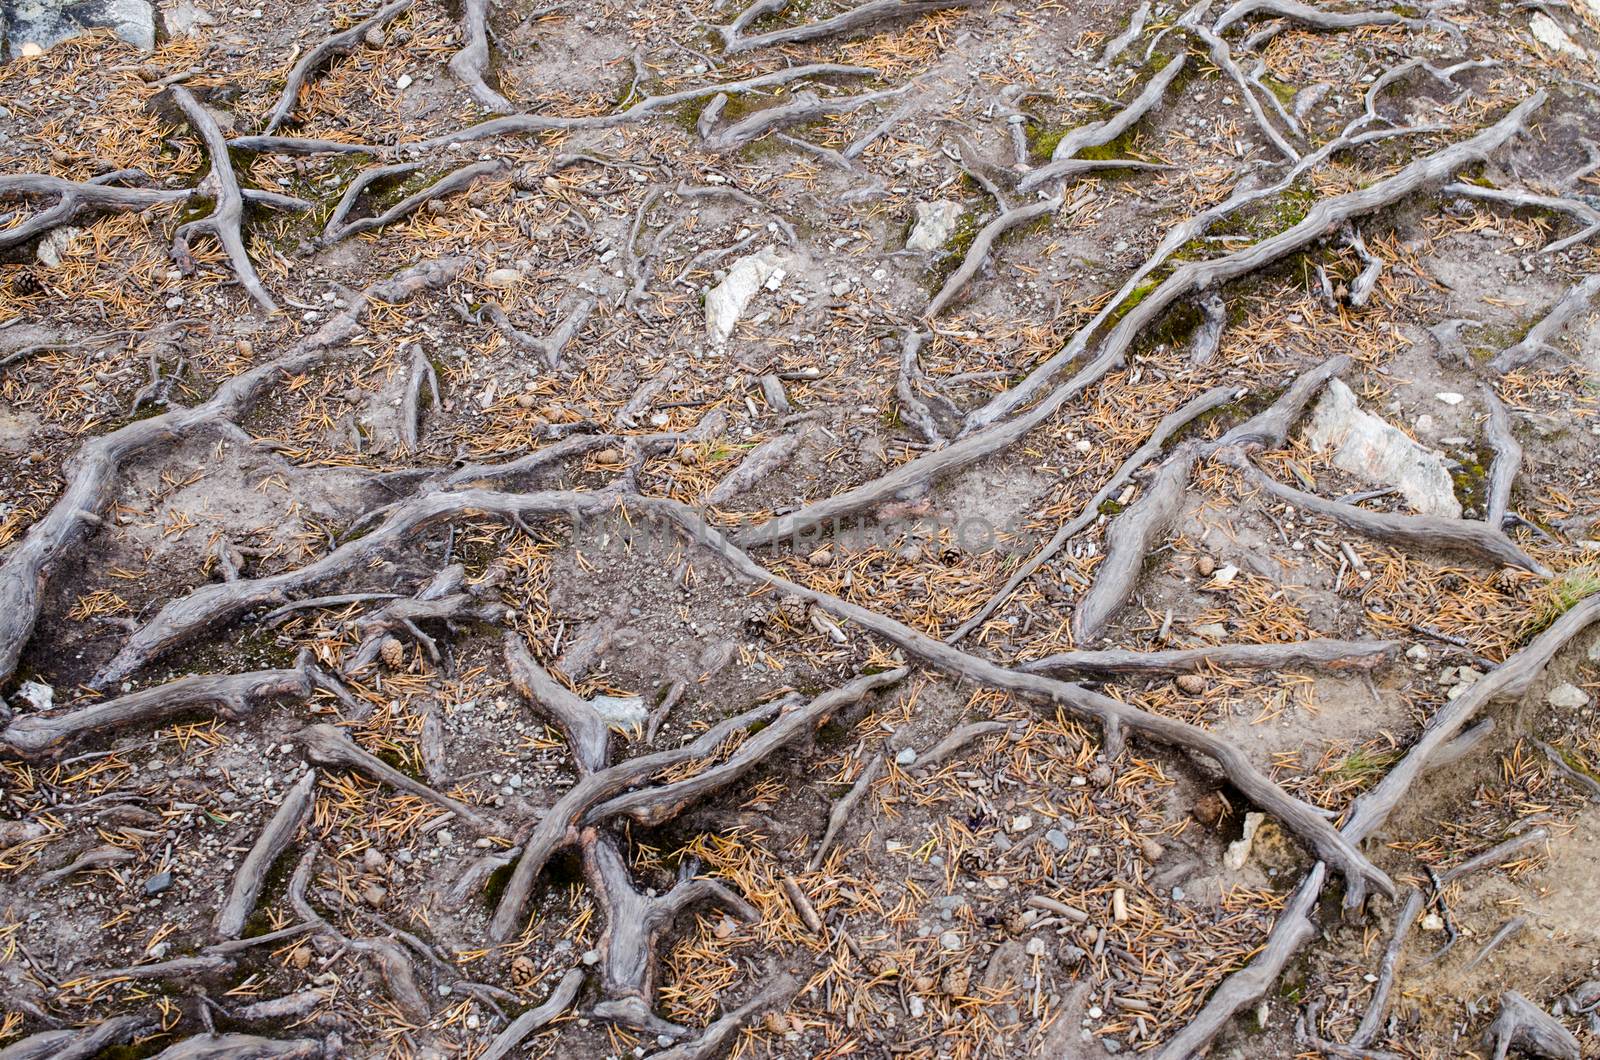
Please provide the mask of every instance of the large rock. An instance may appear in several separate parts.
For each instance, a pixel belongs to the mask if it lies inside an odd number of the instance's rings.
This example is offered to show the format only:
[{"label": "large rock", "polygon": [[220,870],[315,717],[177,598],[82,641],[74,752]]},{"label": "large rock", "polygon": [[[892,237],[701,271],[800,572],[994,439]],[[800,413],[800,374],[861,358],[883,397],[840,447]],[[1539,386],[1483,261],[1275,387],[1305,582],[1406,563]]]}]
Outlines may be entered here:
[{"label": "large rock", "polygon": [[915,204],[916,220],[906,244],[908,250],[923,252],[938,251],[947,244],[953,235],[963,211],[959,203],[947,200],[937,200],[932,202],[919,202]]},{"label": "large rock", "polygon": [[1443,454],[1417,443],[1393,425],[1361,409],[1352,391],[1340,379],[1331,380],[1314,410],[1306,440],[1318,451],[1332,450],[1334,465],[1374,485],[1396,487],[1416,512],[1459,519],[1461,510]]},{"label": "large rock", "polygon": [[743,312],[755,295],[763,286],[776,287],[784,275],[777,250],[770,246],[755,254],[748,255],[735,261],[720,284],[707,293],[705,301],[705,317],[708,341],[713,348],[719,349],[725,345]]},{"label": "large rock", "polygon": [[176,0],[176,2],[164,3],[161,8],[161,17],[163,28],[168,37],[176,37],[199,36],[202,28],[216,25],[216,19],[206,10],[200,7],[191,0]]},{"label": "large rock", "polygon": [[153,4],[144,0],[0,0],[0,24],[4,29],[7,55],[16,56],[29,44],[45,49],[94,29],[110,28],[123,40],[143,50],[153,50],[155,46],[155,25]]}]

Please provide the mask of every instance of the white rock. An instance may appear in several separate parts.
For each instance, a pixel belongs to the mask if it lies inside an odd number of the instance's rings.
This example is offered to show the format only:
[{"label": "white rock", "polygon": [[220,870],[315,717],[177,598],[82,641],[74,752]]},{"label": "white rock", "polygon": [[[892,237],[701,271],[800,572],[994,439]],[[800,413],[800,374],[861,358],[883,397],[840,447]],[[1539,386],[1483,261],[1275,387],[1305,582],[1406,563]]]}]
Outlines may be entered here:
[{"label": "white rock", "polygon": [[1024,814],[1014,817],[1010,823],[1010,830],[1013,834],[1026,832],[1032,828],[1033,824],[1031,816]]},{"label": "white rock", "polygon": [[41,239],[36,249],[37,261],[49,268],[60,267],[62,255],[70,252],[71,245],[82,230],[76,227],[65,226],[55,229]]},{"label": "white rock", "polygon": [[216,25],[215,19],[211,14],[190,0],[177,0],[177,2],[163,5],[161,10],[162,20],[166,33],[171,37],[197,36],[199,28]]},{"label": "white rock", "polygon": [[1265,819],[1265,815],[1258,812],[1250,812],[1245,815],[1242,837],[1238,840],[1230,843],[1223,857],[1224,865],[1231,870],[1240,871],[1248,861],[1256,832]]},{"label": "white rock", "polygon": [[1442,454],[1416,443],[1394,426],[1360,408],[1352,391],[1340,379],[1331,380],[1314,410],[1306,440],[1318,451],[1333,450],[1333,465],[1374,484],[1397,487],[1413,509],[1425,514],[1459,518],[1462,511]]},{"label": "white rock", "polygon": [[0,4],[0,26],[13,53],[24,57],[40,55],[44,49],[97,28],[110,28],[123,40],[147,52],[155,48],[155,9],[148,0],[28,0],[24,2]]},{"label": "white rock", "polygon": [[1218,587],[1230,586],[1240,572],[1239,567],[1232,565],[1227,565],[1215,571],[1210,585]]},{"label": "white rock", "polygon": [[413,83],[413,78],[407,73],[403,73],[395,80],[395,86],[397,90],[403,91]]},{"label": "white rock", "polygon": [[937,200],[932,202],[919,202],[915,204],[916,221],[906,243],[906,250],[929,252],[941,249],[950,239],[963,212],[960,203],[948,200]]},{"label": "white rock", "polygon": [[638,696],[618,697],[598,695],[589,701],[599,716],[611,726],[627,729],[642,727],[648,720],[649,714],[644,705],[643,699]]},{"label": "white rock", "polygon": [[1588,53],[1573,40],[1555,20],[1542,12],[1534,15],[1530,22],[1530,30],[1537,41],[1553,51],[1581,59],[1588,59]]},{"label": "white rock", "polygon": [[716,287],[707,293],[705,301],[705,316],[708,341],[713,348],[722,348],[732,333],[741,315],[755,295],[775,274],[781,276],[778,252],[770,246],[757,253],[738,258],[729,269],[725,279]]},{"label": "white rock", "polygon": [[1589,704],[1589,697],[1584,691],[1571,683],[1563,682],[1550,689],[1545,698],[1547,703],[1552,707],[1560,709],[1579,709]]},{"label": "white rock", "polygon": [[522,278],[521,273],[513,268],[500,268],[490,271],[485,277],[485,284],[491,288],[502,289],[508,289],[518,284]]},{"label": "white rock", "polygon": [[1465,398],[1462,394],[1454,392],[1440,392],[1435,395],[1436,399],[1445,404],[1451,406],[1459,405]]},{"label": "white rock", "polygon": [[15,697],[26,703],[36,711],[47,711],[53,706],[53,687],[44,683],[33,681],[25,681],[19,688]]}]

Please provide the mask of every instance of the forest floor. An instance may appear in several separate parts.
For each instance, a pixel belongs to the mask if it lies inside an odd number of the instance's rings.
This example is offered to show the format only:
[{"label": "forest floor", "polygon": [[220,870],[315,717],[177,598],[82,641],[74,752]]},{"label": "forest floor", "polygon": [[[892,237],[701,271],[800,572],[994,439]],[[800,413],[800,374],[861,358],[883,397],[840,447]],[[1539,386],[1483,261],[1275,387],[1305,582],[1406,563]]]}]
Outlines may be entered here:
[{"label": "forest floor", "polygon": [[401,0],[384,6],[263,2],[165,29],[152,53],[96,33],[0,63],[0,1056],[745,1057],[1451,1057],[1600,1055],[1600,239],[1600,11],[1588,3],[1347,5],[778,0],[523,5]]}]

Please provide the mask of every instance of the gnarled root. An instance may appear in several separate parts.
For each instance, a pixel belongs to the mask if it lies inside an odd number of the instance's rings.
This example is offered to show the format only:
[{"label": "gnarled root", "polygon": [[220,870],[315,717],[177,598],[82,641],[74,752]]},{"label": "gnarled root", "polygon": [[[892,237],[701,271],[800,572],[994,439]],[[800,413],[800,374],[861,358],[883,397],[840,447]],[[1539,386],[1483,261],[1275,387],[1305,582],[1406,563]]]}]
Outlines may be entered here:
[{"label": "gnarled root", "polygon": [[1305,641],[1280,644],[1227,644],[1190,649],[1143,651],[1116,649],[1059,653],[1018,665],[1017,670],[1061,676],[1122,674],[1159,675],[1189,673],[1213,667],[1223,670],[1285,670],[1306,669],[1324,672],[1370,671],[1393,659],[1400,647],[1399,641],[1351,641],[1328,638],[1315,638]]},{"label": "gnarled root", "polygon": [[853,32],[886,21],[937,11],[971,6],[974,0],[872,0],[824,20],[747,36],[743,30],[760,17],[778,13],[786,7],[788,0],[757,0],[729,25],[714,27],[722,38],[725,52],[731,55],[765,47],[805,42]]},{"label": "gnarled root", "polygon": [[448,69],[467,89],[476,102],[488,110],[498,113],[512,113],[518,108],[511,101],[488,85],[483,78],[489,67],[489,52],[487,19],[489,0],[463,0],[460,24],[464,45],[449,61]]},{"label": "gnarled root", "polygon": [[1499,1014],[1483,1035],[1484,1044],[1492,1046],[1494,1060],[1505,1060],[1511,1047],[1516,1047],[1530,1054],[1558,1060],[1579,1060],[1581,1052],[1577,1039],[1558,1021],[1519,992],[1507,991],[1501,997]]},{"label": "gnarled root", "polygon": [[513,1050],[529,1035],[551,1022],[572,1005],[584,980],[584,972],[578,968],[572,968],[565,974],[542,1004],[519,1015],[494,1039],[478,1060],[501,1060]]},{"label": "gnarled root", "polygon": [[277,102],[268,116],[264,130],[265,135],[274,133],[293,112],[300,92],[308,77],[333,58],[350,53],[360,46],[366,35],[371,29],[380,29],[411,6],[411,0],[394,0],[367,19],[329,37],[305,54],[291,70]]},{"label": "gnarled root", "polygon": [[375,780],[411,794],[453,813],[468,826],[479,832],[490,834],[504,834],[505,830],[500,822],[449,796],[445,795],[410,777],[357,746],[337,725],[316,724],[302,729],[295,737],[307,760],[317,765],[353,769]]},{"label": "gnarled root", "polygon": [[241,864],[228,894],[217,914],[212,935],[217,940],[238,939],[243,932],[248,918],[253,911],[272,865],[287,847],[314,807],[317,774],[314,769],[308,771],[289,791]]}]

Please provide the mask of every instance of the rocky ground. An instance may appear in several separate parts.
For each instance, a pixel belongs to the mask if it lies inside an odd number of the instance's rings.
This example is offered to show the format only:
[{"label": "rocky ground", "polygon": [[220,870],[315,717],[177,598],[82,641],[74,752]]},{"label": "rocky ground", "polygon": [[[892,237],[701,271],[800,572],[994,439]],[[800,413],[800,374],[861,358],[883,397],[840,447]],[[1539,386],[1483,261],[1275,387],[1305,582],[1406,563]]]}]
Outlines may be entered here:
[{"label": "rocky ground", "polygon": [[1600,1056],[1600,723],[1600,388],[1600,8],[1572,4],[981,4],[944,0],[519,5],[405,0],[377,6],[45,1],[0,3],[0,1058],[145,1056],[1184,1057]]}]

